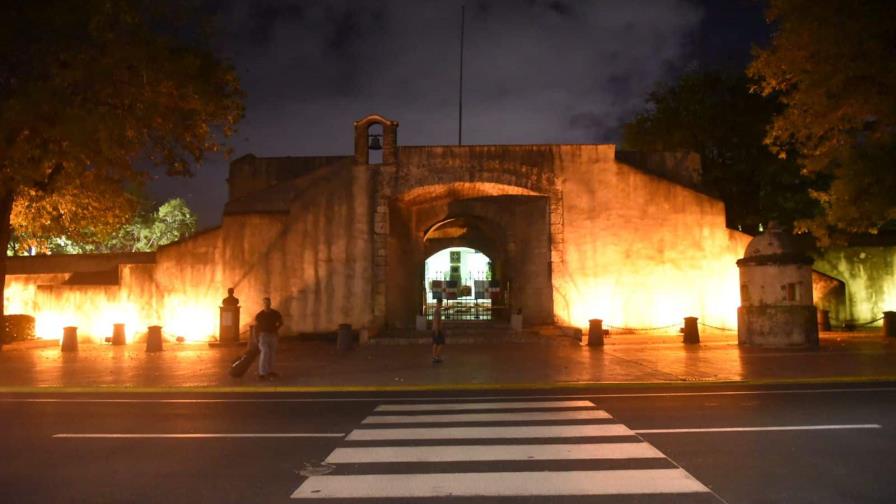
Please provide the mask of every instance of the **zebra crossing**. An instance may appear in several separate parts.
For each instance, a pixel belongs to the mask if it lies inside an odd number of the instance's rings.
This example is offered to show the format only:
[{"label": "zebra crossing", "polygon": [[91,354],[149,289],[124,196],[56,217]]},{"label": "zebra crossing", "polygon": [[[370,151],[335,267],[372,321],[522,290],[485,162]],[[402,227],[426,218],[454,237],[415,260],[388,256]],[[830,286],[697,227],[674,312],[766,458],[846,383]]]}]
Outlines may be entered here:
[{"label": "zebra crossing", "polygon": [[527,502],[558,502],[564,498],[631,497],[637,502],[720,502],[712,491],[627,427],[589,401],[563,401],[495,402],[463,402],[432,404],[381,404],[323,461],[335,468],[330,474],[309,476],[292,494],[293,499],[330,501],[377,500],[451,498],[472,499],[517,499],[525,497]]}]

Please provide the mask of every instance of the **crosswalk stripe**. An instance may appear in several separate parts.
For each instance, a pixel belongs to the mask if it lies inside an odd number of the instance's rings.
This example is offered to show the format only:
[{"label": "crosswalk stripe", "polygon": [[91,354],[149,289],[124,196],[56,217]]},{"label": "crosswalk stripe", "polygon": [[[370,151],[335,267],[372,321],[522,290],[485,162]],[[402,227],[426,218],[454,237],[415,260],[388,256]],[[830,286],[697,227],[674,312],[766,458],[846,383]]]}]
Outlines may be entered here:
[{"label": "crosswalk stripe", "polygon": [[438,439],[514,438],[584,437],[601,436],[634,436],[633,432],[623,424],[589,424],[585,425],[516,426],[486,427],[454,427],[418,428],[354,429],[345,440],[351,441],[370,440]]},{"label": "crosswalk stripe", "polygon": [[845,424],[841,425],[814,425],[792,426],[739,427],[690,428],[652,429],[641,429],[633,431],[639,434],[687,433],[722,432],[748,432],[771,431],[789,431],[812,430],[831,430],[854,429],[879,429],[883,427],[879,424]]},{"label": "crosswalk stripe", "polygon": [[515,445],[489,446],[476,445],[460,446],[388,447],[337,448],[324,461],[332,464],[343,463],[433,462],[519,460],[578,460],[591,459],[666,458],[661,452],[646,442],[632,443]]},{"label": "crosswalk stripe", "polygon": [[346,434],[338,433],[172,433],[168,434],[156,433],[59,433],[51,436],[54,438],[81,438],[86,439],[95,438],[99,439],[156,438],[183,439],[224,438],[295,438],[318,437],[344,437]]},{"label": "crosswalk stripe", "polygon": [[500,409],[556,408],[585,407],[595,407],[592,402],[585,400],[574,400],[570,401],[542,401],[520,402],[492,402],[488,403],[484,402],[432,404],[384,404],[377,407],[374,411],[440,411],[463,410]]},{"label": "crosswalk stripe", "polygon": [[634,470],[589,471],[502,472],[490,473],[392,474],[329,476],[311,476],[292,494],[292,498],[412,498],[458,496],[500,496],[661,494],[710,492],[705,486],[681,469],[652,469]]},{"label": "crosswalk stripe", "polygon": [[557,420],[584,420],[613,418],[603,410],[575,410],[570,411],[526,412],[496,413],[461,413],[430,415],[402,415],[394,416],[390,415],[374,416],[367,417],[362,423],[367,424],[427,423],[476,422],[499,421],[534,421]]}]

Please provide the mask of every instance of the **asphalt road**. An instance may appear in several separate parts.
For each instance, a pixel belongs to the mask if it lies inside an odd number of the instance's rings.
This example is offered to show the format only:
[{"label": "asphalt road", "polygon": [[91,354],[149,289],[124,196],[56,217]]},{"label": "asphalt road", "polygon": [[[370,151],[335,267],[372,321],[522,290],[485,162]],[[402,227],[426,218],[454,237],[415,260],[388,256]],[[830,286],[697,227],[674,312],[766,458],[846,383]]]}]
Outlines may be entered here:
[{"label": "asphalt road", "polygon": [[896,502],[896,392],[893,384],[853,386],[635,388],[541,391],[319,395],[287,393],[191,394],[0,394],[0,502],[162,502],[166,503],[331,502],[470,502],[821,503]]}]

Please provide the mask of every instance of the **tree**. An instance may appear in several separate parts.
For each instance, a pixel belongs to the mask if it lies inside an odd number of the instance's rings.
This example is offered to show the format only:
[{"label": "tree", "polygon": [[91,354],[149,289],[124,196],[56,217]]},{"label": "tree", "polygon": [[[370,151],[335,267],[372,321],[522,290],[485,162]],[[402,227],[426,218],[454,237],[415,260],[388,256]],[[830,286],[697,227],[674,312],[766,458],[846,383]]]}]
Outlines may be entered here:
[{"label": "tree", "polygon": [[765,96],[776,95],[785,107],[773,120],[765,140],[773,151],[783,157],[789,156],[788,149],[795,149],[804,172],[810,176],[828,178],[832,182],[813,194],[824,210],[815,218],[802,220],[799,224],[824,240],[846,233],[876,232],[886,223],[896,218],[896,95],[896,66],[892,63],[896,55],[896,10],[890,0],[847,1],[772,0],[766,16],[777,28],[769,47],[755,51],[747,73],[758,81],[755,90]]},{"label": "tree", "polygon": [[754,232],[772,220],[791,222],[796,218],[810,215],[814,207],[808,196],[808,181],[801,176],[795,162],[774,156],[763,143],[766,129],[778,107],[774,99],[750,94],[747,78],[743,74],[717,71],[692,71],[681,76],[679,80],[671,84],[660,84],[648,97],[648,107],[623,127],[623,148],[650,151],[689,150],[701,155],[703,186],[725,202],[728,227]]},{"label": "tree", "polygon": [[[194,16],[174,3],[145,0],[83,0],[75,6],[64,0],[46,0],[38,2],[5,2],[0,21],[0,250],[6,250],[15,201],[30,200],[24,207],[38,209],[27,218],[38,219],[43,196],[59,198],[55,207],[64,222],[47,222],[47,228],[59,224],[67,234],[89,219],[93,232],[109,233],[116,222],[99,223],[105,210],[118,211],[118,222],[127,222],[128,203],[125,187],[143,182],[147,173],[136,168],[139,160],[164,169],[168,175],[190,175],[193,165],[200,163],[208,152],[225,151],[224,139],[232,133],[243,112],[243,94],[233,67],[219,60],[208,46],[207,32],[199,30]],[[0,254],[0,291],[5,285],[5,254]]]},{"label": "tree", "polygon": [[69,178],[69,173],[58,176],[67,180],[57,180],[54,189],[49,191],[31,187],[21,187],[16,196],[10,218],[12,233],[8,250],[14,254],[26,254],[31,250],[41,253],[77,253],[98,252],[101,245],[113,236],[137,210],[139,203],[138,197],[124,190],[120,184],[89,171],[81,177]]},{"label": "tree", "polygon": [[[145,203],[142,209],[137,211],[132,220],[110,231],[95,232],[97,225],[93,224],[72,229],[72,234],[58,235],[41,231],[44,220],[37,221],[36,225],[31,222],[24,230],[15,224],[16,207],[21,199],[16,200],[13,212],[13,234],[8,249],[11,255],[23,255],[33,251],[40,253],[65,254],[130,252],[144,252],[155,251],[159,247],[187,237],[196,231],[197,217],[182,198],[174,198],[155,208]],[[99,226],[107,226],[111,223],[107,220],[101,222]],[[129,195],[129,202],[138,199]],[[58,226],[48,226],[54,230]]]},{"label": "tree", "polygon": [[123,251],[140,252],[153,251],[162,246],[190,236],[196,229],[197,218],[183,199],[175,198],[166,202],[153,211],[140,214],[131,222],[114,235],[108,246],[109,251]]}]

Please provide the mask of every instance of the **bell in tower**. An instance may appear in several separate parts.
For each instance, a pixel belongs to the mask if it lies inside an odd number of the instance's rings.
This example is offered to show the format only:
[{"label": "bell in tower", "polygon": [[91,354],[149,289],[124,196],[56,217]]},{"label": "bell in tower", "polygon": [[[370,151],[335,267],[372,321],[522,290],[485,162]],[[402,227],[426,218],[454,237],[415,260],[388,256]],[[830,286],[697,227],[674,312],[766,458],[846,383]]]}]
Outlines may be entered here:
[{"label": "bell in tower", "polygon": [[382,164],[394,164],[398,162],[397,133],[398,123],[377,114],[373,114],[354,122],[355,132],[355,162],[359,164],[378,164],[380,156],[371,157],[371,153],[382,153],[381,159]]},{"label": "bell in tower", "polygon": [[377,151],[382,150],[382,144],[381,142],[382,134],[370,134],[369,137],[369,147],[368,145],[369,150]]}]

